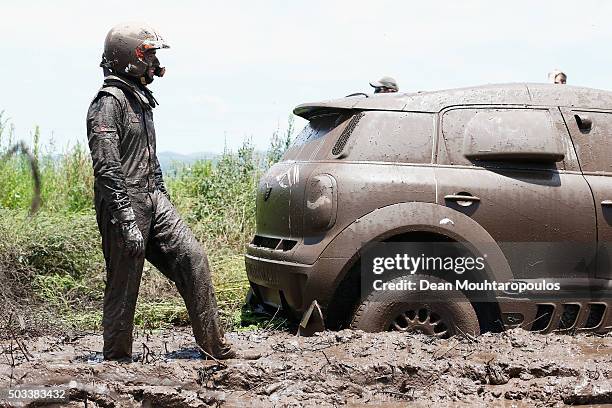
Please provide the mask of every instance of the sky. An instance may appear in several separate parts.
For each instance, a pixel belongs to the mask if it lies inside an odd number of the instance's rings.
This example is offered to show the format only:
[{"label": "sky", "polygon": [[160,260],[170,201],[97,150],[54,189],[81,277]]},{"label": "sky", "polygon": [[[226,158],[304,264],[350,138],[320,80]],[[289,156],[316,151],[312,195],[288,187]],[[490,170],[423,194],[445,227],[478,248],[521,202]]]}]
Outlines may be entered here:
[{"label": "sky", "polygon": [[[284,131],[293,108],[300,103],[335,98],[355,92],[372,92],[368,82],[389,74],[397,79],[401,91],[410,92],[443,89],[491,83],[524,82],[546,82],[548,72],[557,67],[567,72],[569,84],[612,90],[612,2],[603,0],[565,1],[501,1],[483,0],[419,2],[413,1],[180,1],[69,1],[0,0],[0,109],[15,127],[15,137],[30,142],[35,125],[40,127],[42,143],[61,150],[77,142],[86,143],[85,118],[88,106],[103,80],[99,64],[106,34],[113,25],[127,21],[142,21],[156,27],[172,48],[158,51],[158,57],[167,70],[165,77],[156,79],[151,88],[161,105],[154,110],[158,150],[182,153],[213,152],[237,148],[248,138],[258,149],[266,149],[274,130]],[[305,122],[299,117],[295,126],[301,128]]]}]

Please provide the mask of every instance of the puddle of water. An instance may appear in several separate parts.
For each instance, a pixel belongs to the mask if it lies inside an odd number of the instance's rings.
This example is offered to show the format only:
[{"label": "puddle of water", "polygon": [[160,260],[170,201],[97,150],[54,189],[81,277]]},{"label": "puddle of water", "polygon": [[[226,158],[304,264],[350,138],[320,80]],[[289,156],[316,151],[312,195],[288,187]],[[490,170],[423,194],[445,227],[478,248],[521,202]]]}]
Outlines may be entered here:
[{"label": "puddle of water", "polygon": [[174,351],[165,354],[164,357],[169,360],[197,360],[205,358],[203,354],[199,349],[195,348],[185,348]]}]

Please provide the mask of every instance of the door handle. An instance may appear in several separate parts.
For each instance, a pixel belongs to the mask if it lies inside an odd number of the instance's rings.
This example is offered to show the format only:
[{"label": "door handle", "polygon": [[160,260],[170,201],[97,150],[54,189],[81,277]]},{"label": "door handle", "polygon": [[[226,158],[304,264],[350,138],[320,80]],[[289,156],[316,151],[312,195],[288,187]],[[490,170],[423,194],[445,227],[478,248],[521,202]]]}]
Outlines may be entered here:
[{"label": "door handle", "polygon": [[605,200],[601,202],[601,205],[604,206],[612,206],[612,200]]},{"label": "door handle", "polygon": [[[454,201],[462,201],[479,202],[480,198],[476,196],[468,195],[445,195],[445,200]],[[610,201],[611,206],[612,205],[612,201]]]},{"label": "door handle", "polygon": [[471,206],[474,202],[480,202],[480,198],[476,196],[470,195],[455,194],[453,195],[446,195],[444,196],[445,200],[449,201],[453,201],[457,203],[459,205],[465,207]]}]

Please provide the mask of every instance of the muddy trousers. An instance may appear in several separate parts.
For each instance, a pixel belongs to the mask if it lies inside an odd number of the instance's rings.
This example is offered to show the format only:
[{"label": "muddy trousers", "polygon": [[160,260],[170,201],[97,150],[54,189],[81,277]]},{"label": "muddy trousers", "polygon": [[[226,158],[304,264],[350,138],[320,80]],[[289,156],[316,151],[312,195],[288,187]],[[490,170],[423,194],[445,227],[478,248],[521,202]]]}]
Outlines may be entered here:
[{"label": "muddy trousers", "polygon": [[186,305],[197,344],[206,352],[216,357],[221,357],[230,350],[230,345],[225,342],[223,330],[220,326],[216,301],[207,256],[189,228],[181,219],[174,207],[163,193],[157,191],[129,193],[138,226],[145,240],[145,255],[140,257],[132,257],[125,248],[124,241],[118,223],[113,219],[105,201],[96,194],[96,209],[98,225],[101,233],[103,250],[106,263],[106,284],[104,297],[103,328],[104,347],[103,352],[105,359],[132,358],[133,323],[137,299],[145,258],[175,284]]}]

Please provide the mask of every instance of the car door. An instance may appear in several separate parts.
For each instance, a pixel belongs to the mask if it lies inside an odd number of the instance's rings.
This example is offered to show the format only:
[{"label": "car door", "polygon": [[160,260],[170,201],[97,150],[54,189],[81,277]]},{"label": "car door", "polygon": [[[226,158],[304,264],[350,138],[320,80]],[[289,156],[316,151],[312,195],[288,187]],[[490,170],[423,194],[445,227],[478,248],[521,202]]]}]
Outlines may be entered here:
[{"label": "car door", "polygon": [[[481,107],[468,106],[451,108],[440,112],[436,164],[437,203],[449,207],[474,219],[490,234],[501,247],[509,262],[515,278],[532,279],[549,277],[576,278],[588,276],[595,258],[595,237],[596,231],[593,199],[588,185],[580,173],[567,131],[557,108],[537,107]],[[524,140],[540,140],[543,136],[557,138],[565,157],[561,162],[541,162],[536,158],[532,160],[470,160],[463,155],[467,136],[473,139],[481,137],[499,138],[500,147],[510,151]],[[488,135],[479,135],[487,128]],[[536,154],[539,146],[533,146]]]},{"label": "car door", "polygon": [[560,108],[574,144],[582,172],[592,191],[594,197],[597,221],[598,259],[595,276],[599,278],[612,279],[612,128],[612,112],[562,108]]}]

